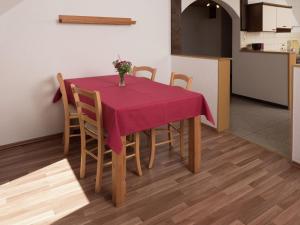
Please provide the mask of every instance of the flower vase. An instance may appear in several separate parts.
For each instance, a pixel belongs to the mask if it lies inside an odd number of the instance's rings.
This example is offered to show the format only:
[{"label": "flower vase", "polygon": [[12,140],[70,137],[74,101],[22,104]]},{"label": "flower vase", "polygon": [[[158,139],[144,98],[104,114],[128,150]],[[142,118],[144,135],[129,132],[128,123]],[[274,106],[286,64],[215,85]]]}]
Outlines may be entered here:
[{"label": "flower vase", "polygon": [[120,77],[119,83],[119,87],[123,87],[126,86],[125,79],[125,74],[119,74],[119,79]]}]

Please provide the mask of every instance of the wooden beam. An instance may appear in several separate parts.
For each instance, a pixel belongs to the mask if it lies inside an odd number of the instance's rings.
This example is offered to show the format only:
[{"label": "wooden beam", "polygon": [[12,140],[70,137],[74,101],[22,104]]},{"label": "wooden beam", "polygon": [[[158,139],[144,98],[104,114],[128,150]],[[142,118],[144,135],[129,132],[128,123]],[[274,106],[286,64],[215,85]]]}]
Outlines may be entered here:
[{"label": "wooden beam", "polygon": [[181,53],[182,48],[181,45],[181,29],[182,31],[181,22],[181,0],[171,0],[171,50],[172,54],[177,54]]},{"label": "wooden beam", "polygon": [[230,125],[230,66],[231,60],[229,59],[219,59],[218,64],[218,117],[217,128],[218,132],[221,132],[226,130],[229,129]]},{"label": "wooden beam", "polygon": [[126,18],[110,17],[101,17],[83,16],[63,15],[59,15],[59,21],[60,23],[77,24],[88,24],[115,25],[131,25],[136,24],[136,21],[134,21],[130,18]]},{"label": "wooden beam", "polygon": [[288,63],[288,104],[289,110],[292,110],[293,94],[293,69],[295,64],[296,66],[297,62],[297,57],[296,53],[291,53],[289,54]]}]

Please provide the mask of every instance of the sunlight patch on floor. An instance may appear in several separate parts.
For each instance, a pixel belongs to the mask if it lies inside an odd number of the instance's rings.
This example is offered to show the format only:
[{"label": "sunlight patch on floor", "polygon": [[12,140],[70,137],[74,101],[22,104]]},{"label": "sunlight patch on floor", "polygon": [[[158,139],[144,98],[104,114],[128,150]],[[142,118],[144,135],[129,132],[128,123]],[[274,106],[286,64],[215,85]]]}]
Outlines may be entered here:
[{"label": "sunlight patch on floor", "polygon": [[[4,224],[35,224],[39,223],[46,224],[53,222],[89,204],[89,201],[84,192],[67,159],[63,159],[50,165],[35,171],[24,176],[6,183],[0,186],[0,221]],[[18,206],[18,210],[14,210],[16,205]],[[72,204],[75,200],[77,204]]]}]

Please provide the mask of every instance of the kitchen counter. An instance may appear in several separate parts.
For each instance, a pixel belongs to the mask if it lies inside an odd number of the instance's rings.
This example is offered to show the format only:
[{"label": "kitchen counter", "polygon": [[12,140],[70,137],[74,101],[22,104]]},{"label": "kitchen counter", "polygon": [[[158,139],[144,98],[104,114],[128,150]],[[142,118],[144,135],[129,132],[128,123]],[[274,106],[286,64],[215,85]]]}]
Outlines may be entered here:
[{"label": "kitchen counter", "polygon": [[203,55],[187,54],[172,54],[172,56],[186,57],[195,58],[213,59],[217,60],[221,59],[232,60],[232,58],[225,57],[219,56],[207,56]]},{"label": "kitchen counter", "polygon": [[262,53],[277,54],[292,54],[295,52],[283,51],[267,50],[254,50],[242,48],[240,51],[242,52],[257,53]]},{"label": "kitchen counter", "polygon": [[292,75],[293,67],[296,63],[296,53],[275,51],[257,51],[245,49],[241,49],[239,56],[235,75],[236,74],[240,75],[233,77],[232,81],[233,93],[239,95],[268,102],[287,107],[291,107],[292,93]]}]

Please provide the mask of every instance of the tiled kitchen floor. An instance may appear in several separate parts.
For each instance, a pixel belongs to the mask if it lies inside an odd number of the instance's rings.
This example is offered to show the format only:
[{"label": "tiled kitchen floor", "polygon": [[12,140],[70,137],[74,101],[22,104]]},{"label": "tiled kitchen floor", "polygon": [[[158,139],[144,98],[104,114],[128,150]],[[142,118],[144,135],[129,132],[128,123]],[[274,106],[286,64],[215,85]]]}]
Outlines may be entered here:
[{"label": "tiled kitchen floor", "polygon": [[291,156],[290,155],[290,130],[290,112],[286,109],[278,108],[278,107],[249,100],[242,98],[236,97],[232,97],[231,102],[231,126],[230,131],[234,134],[269,149],[287,157]]}]

